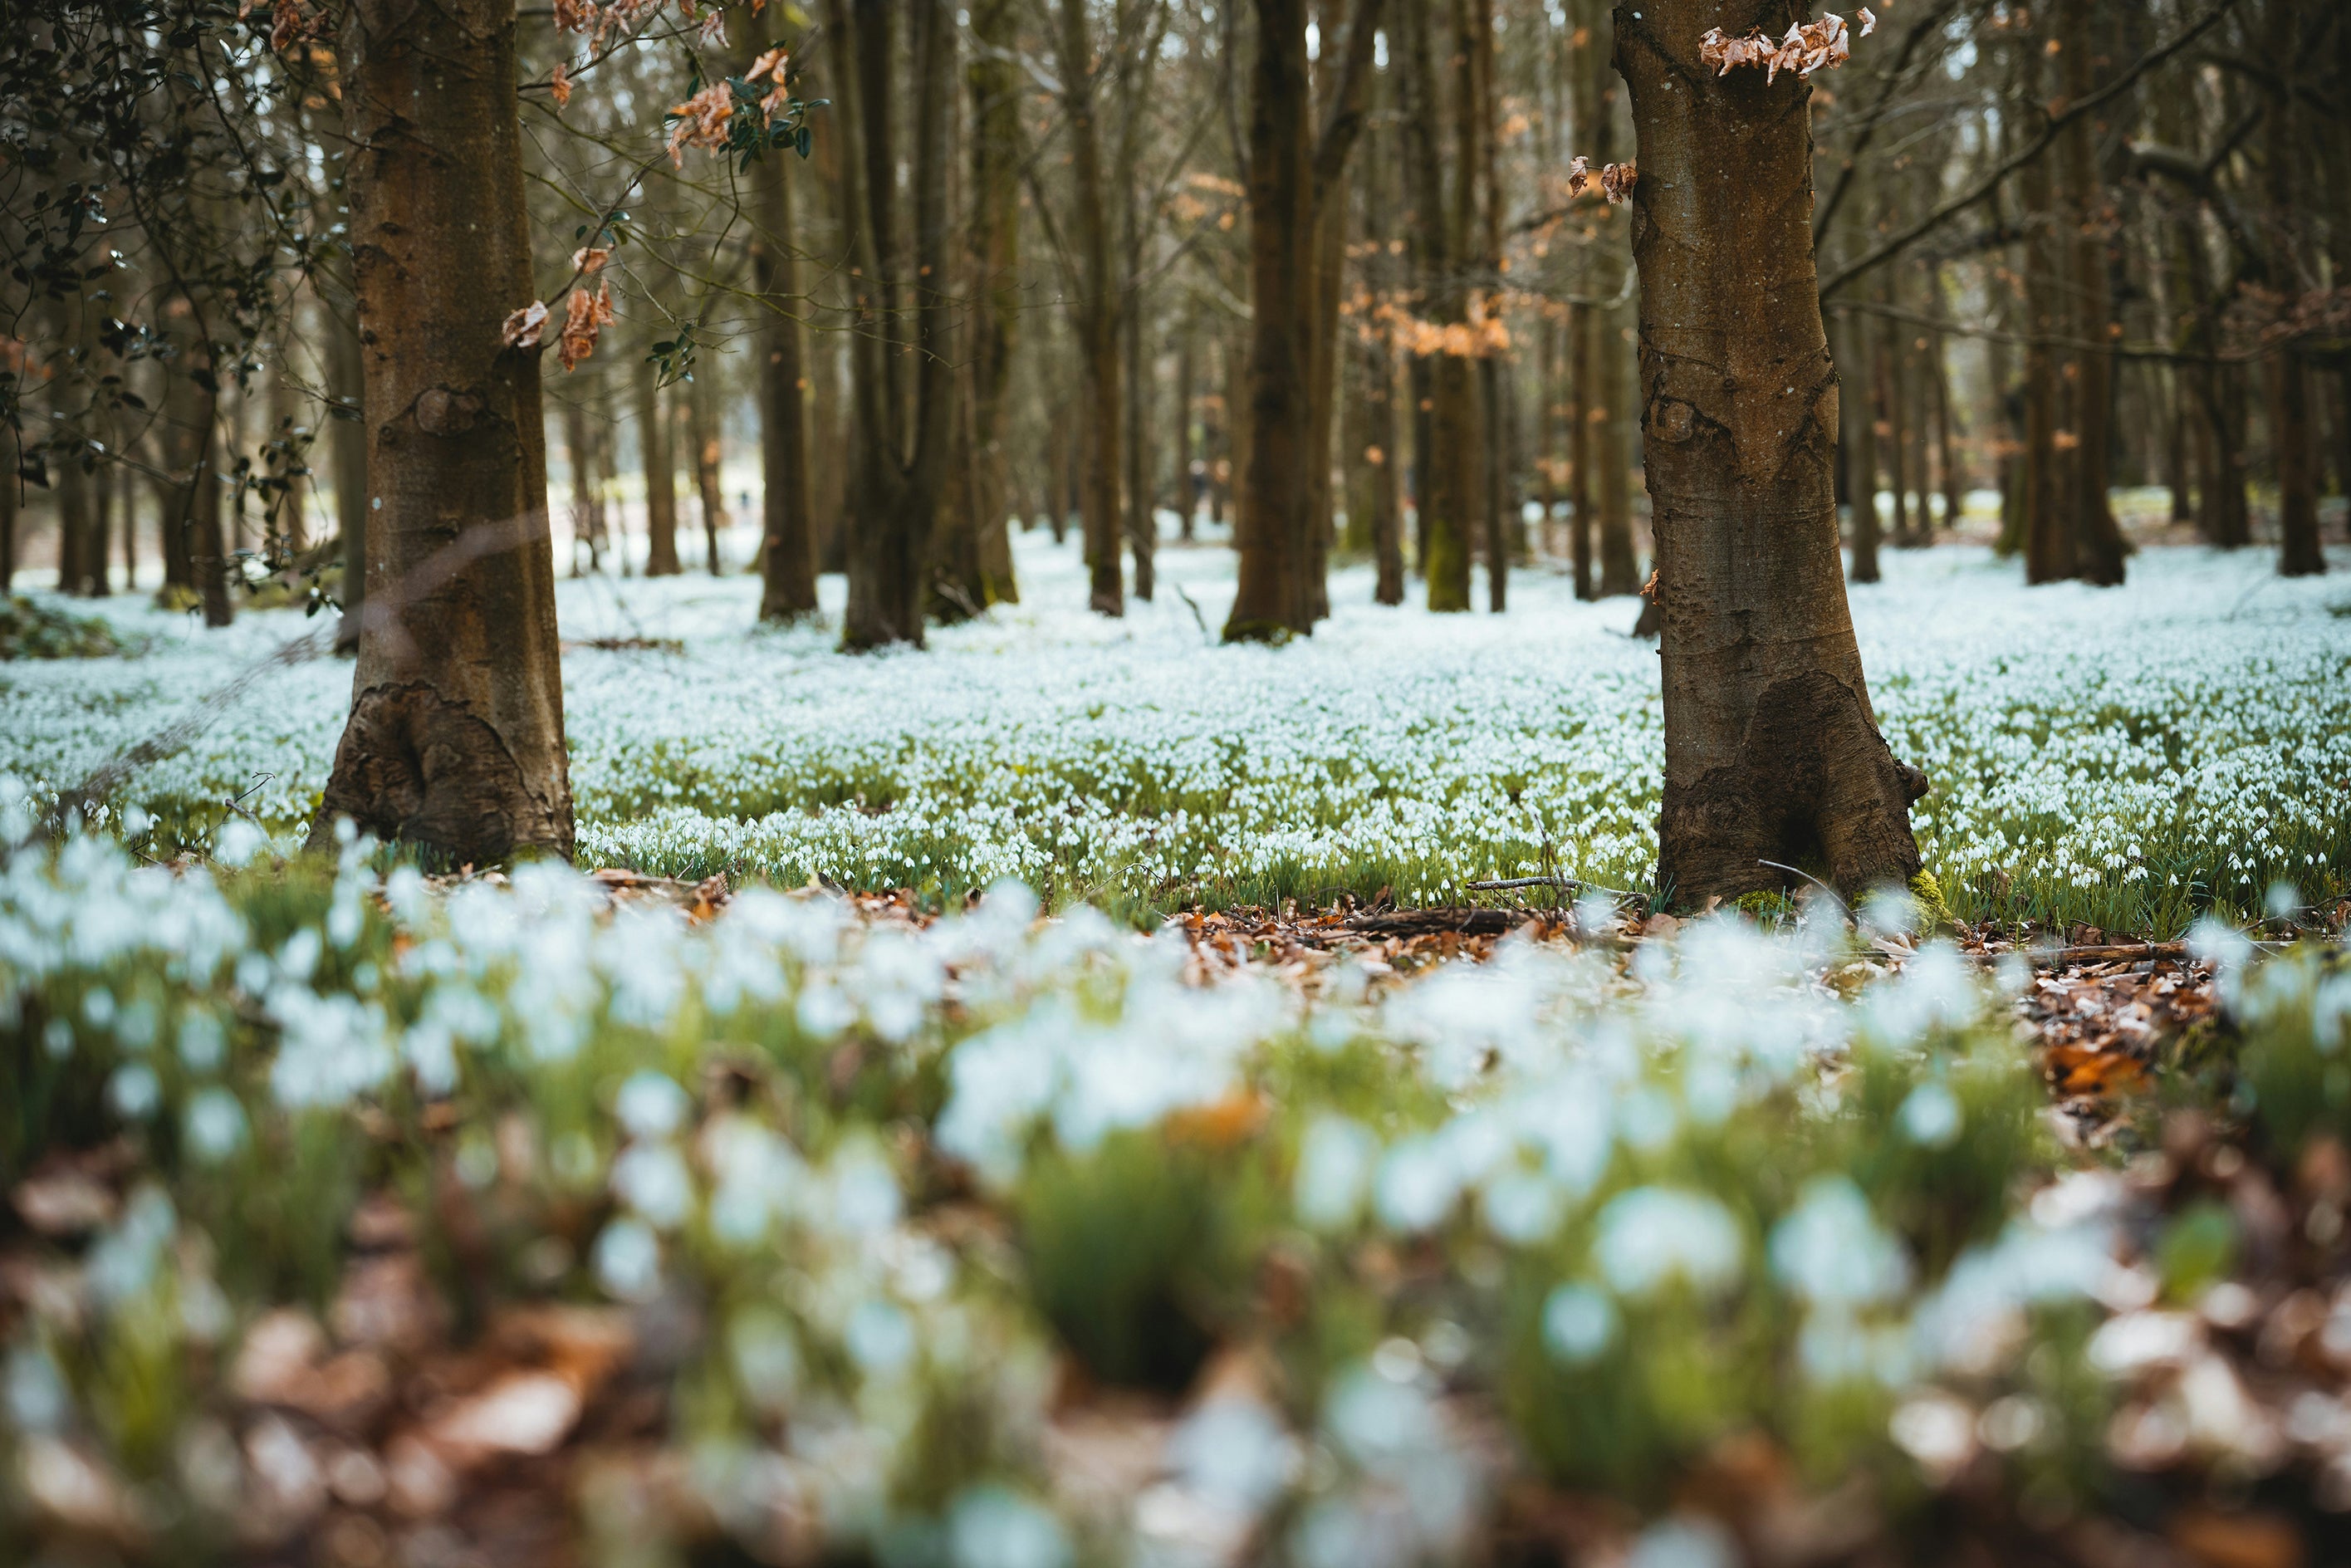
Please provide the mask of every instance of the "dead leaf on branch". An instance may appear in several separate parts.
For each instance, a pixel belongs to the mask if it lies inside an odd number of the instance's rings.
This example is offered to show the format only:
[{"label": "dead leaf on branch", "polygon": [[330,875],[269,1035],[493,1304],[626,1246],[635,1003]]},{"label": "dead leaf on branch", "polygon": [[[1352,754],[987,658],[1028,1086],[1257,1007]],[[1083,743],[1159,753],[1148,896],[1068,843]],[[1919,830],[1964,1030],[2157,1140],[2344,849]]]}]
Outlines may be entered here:
[{"label": "dead leaf on branch", "polygon": [[[1849,31],[1842,16],[1828,12],[1816,21],[1796,24],[1775,44],[1758,27],[1743,37],[1730,38],[1719,28],[1710,29],[1699,42],[1700,62],[1716,68],[1719,78],[1742,67],[1762,67],[1770,83],[1781,70],[1789,70],[1804,79],[1818,70],[1841,67],[1850,57]],[[1876,18],[1866,6],[1857,12],[1861,26],[1857,36],[1865,37],[1875,31]]]},{"label": "dead leaf on branch", "polygon": [[528,305],[511,313],[505,322],[501,331],[501,341],[506,347],[528,349],[539,347],[545,323],[549,316],[549,308],[544,301],[535,299]]}]

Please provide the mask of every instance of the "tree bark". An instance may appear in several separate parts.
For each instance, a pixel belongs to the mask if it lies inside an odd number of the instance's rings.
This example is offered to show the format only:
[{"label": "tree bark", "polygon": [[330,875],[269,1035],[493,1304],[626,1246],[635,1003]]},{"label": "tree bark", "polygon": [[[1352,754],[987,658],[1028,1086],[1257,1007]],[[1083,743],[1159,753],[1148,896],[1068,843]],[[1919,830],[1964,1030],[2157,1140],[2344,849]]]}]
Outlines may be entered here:
[{"label": "tree bark", "polygon": [[588,412],[584,404],[575,400],[564,406],[562,420],[572,494],[572,574],[580,575],[579,547],[586,545],[589,573],[601,570],[601,536],[603,529],[602,505],[596,479],[597,459],[590,436]]},{"label": "tree bark", "polygon": [[685,411],[697,497],[705,536],[706,571],[715,578],[723,574],[719,538],[728,520],[723,492],[721,426],[716,411],[711,407],[711,386],[707,381],[697,381],[688,384]]},{"label": "tree bark", "polygon": [[970,8],[970,26],[980,48],[966,68],[970,150],[970,214],[964,256],[973,308],[964,357],[967,381],[942,529],[932,607],[944,619],[960,618],[1019,598],[1006,527],[1010,506],[1003,437],[1008,386],[1019,314],[1019,80],[1010,53],[1019,21],[1012,0],[983,0]]},{"label": "tree bark", "polygon": [[1759,861],[1816,862],[1848,897],[1879,883],[1907,883],[1920,869],[1907,809],[1925,789],[1923,776],[1896,760],[1874,721],[1841,577],[1833,484],[1839,392],[1819,308],[1813,246],[1809,85],[1784,72],[1775,83],[1751,69],[1719,78],[1698,60],[1699,39],[1710,27],[1783,33],[1796,8],[1780,0],[1763,9],[1726,0],[1627,0],[1615,10],[1616,64],[1630,89],[1640,172],[1633,200],[1633,246],[1640,281],[1642,418],[1658,550],[1666,753],[1659,884],[1682,905],[1783,886],[1783,874]]},{"label": "tree bark", "polygon": [[1093,57],[1086,17],[1086,0],[1059,0],[1055,40],[1067,111],[1072,159],[1073,212],[1080,298],[1072,312],[1081,371],[1081,417],[1085,428],[1081,510],[1090,608],[1105,616],[1123,614],[1122,484],[1123,390],[1119,371],[1120,303],[1112,275],[1110,224],[1092,82]]},{"label": "tree bark", "polygon": [[[1416,497],[1419,516],[1419,565],[1426,584],[1426,605],[1431,612],[1458,612],[1470,609],[1469,531],[1477,520],[1481,499],[1474,409],[1475,383],[1468,361],[1455,354],[1417,356],[1415,368],[1426,374],[1426,392],[1415,390],[1426,407],[1426,440],[1416,440]],[[1438,91],[1427,0],[1402,0],[1402,83],[1405,103],[1406,196],[1410,206],[1421,309],[1437,324],[1458,324],[1467,319],[1458,273],[1456,214],[1447,210],[1444,168],[1436,140]],[[1468,168],[1457,169],[1456,179],[1470,178]]]},{"label": "tree bark", "polygon": [[326,427],[335,495],[341,568],[340,612],[336,636],[337,653],[356,654],[362,623],[366,577],[366,541],[369,502],[367,481],[368,429],[363,410],[363,363],[354,301],[340,296],[331,299],[322,295],[319,301],[327,339],[326,365],[332,404]]},{"label": "tree bark", "polygon": [[[1879,515],[1877,509],[1877,450],[1873,396],[1865,395],[1844,396],[1840,392],[1840,424],[1851,442],[1844,455],[1852,518],[1850,580],[1858,584],[1881,581]],[[1841,390],[1845,379],[1842,370],[1849,366],[1856,393],[1874,386],[1874,359],[1867,331],[1859,318],[1848,317],[1843,326],[1847,352],[1839,376]]]},{"label": "tree bark", "polygon": [[677,511],[674,480],[675,463],[671,442],[670,408],[659,384],[657,365],[645,360],[634,368],[635,411],[644,492],[648,545],[644,575],[650,577],[678,575],[682,569],[676,548]]},{"label": "tree bark", "polygon": [[[2324,574],[2326,569],[2317,521],[2317,458],[2304,366],[2291,340],[2278,344],[2271,369],[2271,433],[2279,491],[2280,575],[2291,577]],[[2267,115],[2268,183],[2272,222],[2281,238],[2275,246],[2273,287],[2292,292],[2301,286],[2295,252],[2297,216],[2296,165],[2308,152],[2296,138],[2293,110],[2298,70],[2295,31],[2304,6],[2287,0],[2269,0],[2266,9],[2267,56],[2279,74]]]},{"label": "tree bark", "polygon": [[793,187],[798,159],[773,149],[762,153],[755,178],[759,224],[751,242],[752,287],[768,309],[753,338],[761,353],[758,379],[762,476],[759,620],[787,623],[815,614],[818,609],[804,361],[799,318],[801,307]]},{"label": "tree bark", "polygon": [[[911,0],[904,6],[831,0],[834,41],[842,68],[834,98],[841,102],[842,203],[852,246],[856,329],[851,339],[856,429],[852,485],[856,532],[849,552],[850,585],[842,645],[859,651],[904,642],[922,646],[933,539],[953,436],[955,392],[951,291],[940,282],[950,276],[946,188],[955,38],[953,19],[940,0]],[[898,244],[898,161],[892,131],[895,104],[912,103],[914,140],[908,162],[912,233],[907,256]],[[902,9],[911,26],[912,78],[902,94],[893,84],[894,17]]]},{"label": "tree bark", "polygon": [[357,0],[344,24],[345,106],[352,128],[351,225],[370,442],[369,612],[361,633],[351,711],[310,837],[314,847],[331,842],[334,822],[346,817],[379,838],[415,844],[440,864],[488,863],[529,848],[569,856],[575,837],[566,752],[537,350],[501,347],[503,318],[535,297],[517,121],[514,0]]}]

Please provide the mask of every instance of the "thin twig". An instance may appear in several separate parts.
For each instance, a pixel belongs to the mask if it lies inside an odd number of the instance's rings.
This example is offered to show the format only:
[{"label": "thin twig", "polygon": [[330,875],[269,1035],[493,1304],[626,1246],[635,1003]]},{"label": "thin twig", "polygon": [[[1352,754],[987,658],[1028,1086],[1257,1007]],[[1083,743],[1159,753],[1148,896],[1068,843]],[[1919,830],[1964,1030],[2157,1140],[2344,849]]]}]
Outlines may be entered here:
[{"label": "thin twig", "polygon": [[1830,885],[1797,867],[1759,858],[1759,864],[1794,874],[1815,886],[1835,902],[1849,921],[1855,918],[1852,909]]},{"label": "thin twig", "polygon": [[1537,887],[1569,889],[1582,888],[1608,894],[1622,899],[1637,899],[1643,895],[1629,891],[1617,889],[1582,879],[1564,876],[1536,876],[1474,882],[1463,885],[1469,891],[1501,891]]}]

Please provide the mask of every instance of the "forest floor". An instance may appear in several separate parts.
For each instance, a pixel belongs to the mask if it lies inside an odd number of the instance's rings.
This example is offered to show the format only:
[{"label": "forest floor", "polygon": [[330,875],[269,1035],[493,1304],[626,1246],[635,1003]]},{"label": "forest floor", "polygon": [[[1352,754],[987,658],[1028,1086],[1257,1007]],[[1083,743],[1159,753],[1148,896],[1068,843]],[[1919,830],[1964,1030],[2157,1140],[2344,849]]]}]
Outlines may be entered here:
[{"label": "forest floor", "polygon": [[[1334,575],[1332,619],[1304,644],[1280,649],[1214,644],[1233,589],[1225,547],[1163,548],[1158,597],[1113,622],[1086,613],[1076,548],[1017,535],[1023,602],[931,633],[928,651],[855,658],[833,651],[841,580],[825,578],[823,624],[754,632],[757,583],[750,577],[568,580],[560,587],[567,709],[582,862],[665,875],[910,890],[939,906],[1005,877],[1035,888],[1051,908],[1083,899],[1142,925],[1188,907],[1456,904],[1469,881],[1553,872],[1626,889],[1652,881],[1661,730],[1655,645],[1629,638],[1635,601],[1578,603],[1556,570],[1516,572],[1508,613],[1446,616],[1373,606],[1365,569]],[[2016,567],[1974,546],[1886,552],[1886,582],[1851,591],[1874,700],[1891,743],[1934,782],[1913,817],[1928,868],[1961,916],[2177,936],[2201,908],[2257,912],[2273,883],[2339,894],[2351,844],[2351,591],[2343,576],[2282,581],[2265,551],[2142,550],[2123,589],[2023,588]],[[319,624],[291,611],[249,613],[216,634],[122,599],[101,607],[135,655],[0,665],[0,766],[43,790],[68,787]],[[117,795],[154,817],[159,852],[250,819],[282,839],[299,832],[323,785],[350,690],[347,664],[318,658],[265,670],[233,706]]]},{"label": "forest floor", "polygon": [[1955,918],[1888,898],[1849,925],[1824,899],[1683,922],[1613,894],[1476,893],[1476,878],[1554,869],[1638,894],[1656,786],[1656,653],[1625,635],[1635,602],[1577,605],[1554,575],[1520,573],[1506,616],[1382,612],[1344,571],[1331,627],[1284,650],[1213,646],[1232,580],[1226,550],[1165,550],[1162,600],[1113,623],[1080,612],[1071,557],[1023,538],[1024,604],[934,634],[929,652],[844,658],[823,626],[751,633],[748,579],[566,582],[567,696],[586,863],[432,879],[365,855],[281,860],[324,774],[350,673],[331,658],[272,664],[87,834],[28,838],[46,792],[173,722],[306,630],[297,612],[254,613],[216,635],[122,604],[113,642],[0,670],[0,1561],[308,1562],[360,1568],[869,1560],[959,1568],[1522,1560],[1692,1568],[1872,1562],[2300,1568],[2351,1556],[2351,982],[2341,959],[2351,747],[2351,618],[2341,582],[2279,583],[2263,558],[2147,550],[2123,591],[2035,590],[1973,548],[1896,554],[1855,611],[1888,735],[1937,780],[1918,828]]}]

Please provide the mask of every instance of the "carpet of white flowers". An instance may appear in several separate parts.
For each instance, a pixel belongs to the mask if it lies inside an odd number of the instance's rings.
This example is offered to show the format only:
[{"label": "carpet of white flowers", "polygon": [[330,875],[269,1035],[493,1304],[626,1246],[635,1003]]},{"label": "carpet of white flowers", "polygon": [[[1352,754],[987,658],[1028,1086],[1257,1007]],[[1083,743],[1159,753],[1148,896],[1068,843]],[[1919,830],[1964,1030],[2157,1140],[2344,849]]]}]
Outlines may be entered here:
[{"label": "carpet of white flowers", "polygon": [[[1990,1510],[2048,1538],[2158,1482],[2350,1502],[2347,1309],[2317,1299],[2288,1346],[2312,1389],[2284,1422],[2248,1396],[2229,1354],[2237,1269],[2270,1242],[2254,1210],[2164,1199],[2245,1170],[2167,1134],[2125,1168],[2061,1153],[2007,999],[2028,980],[1928,941],[1890,977],[1835,932],[1704,920],[1634,952],[1518,942],[1405,986],[1342,958],[1302,985],[1251,966],[1203,979],[1179,931],[1143,937],[1083,905],[1053,921],[1017,885],[926,926],[872,923],[831,894],[747,889],[713,919],[624,905],[554,864],[443,890],[363,855],[280,864],[239,821],[214,869],[143,867],[110,838],[29,841],[0,864],[0,1170],[24,1228],[0,1228],[0,1547],[12,1561],[674,1562],[722,1540],[768,1563],[845,1557],[967,1568],[1285,1561],[1327,1568],[1479,1558],[1526,1532],[1658,1568],[1823,1561]],[[2351,1125],[2351,978],[2206,925],[2198,938],[2246,1033],[2228,1104],[2253,1146],[2305,1169]],[[33,826],[32,801],[7,787],[0,842]],[[559,1517],[562,1547],[516,1531],[533,1509]]]},{"label": "carpet of white flowers", "polygon": [[[1552,868],[1624,888],[1653,878],[1661,728],[1655,647],[1626,637],[1635,601],[1577,604],[1556,574],[1520,572],[1505,616],[1375,608],[1362,570],[1336,575],[1334,619],[1306,642],[1279,649],[1210,645],[1232,594],[1231,554],[1221,548],[1163,550],[1160,599],[1113,622],[1086,614],[1075,558],[1039,534],[1019,538],[1025,602],[931,634],[927,652],[844,657],[827,626],[754,632],[751,578],[566,581],[561,588],[568,722],[582,863],[953,895],[1017,877],[1057,908],[1081,898],[1120,912],[1375,894],[1437,903],[1467,880]],[[2351,853],[2351,591],[2335,577],[2281,581],[2267,553],[2158,548],[2135,557],[2124,589],[2023,588],[2016,566],[1968,548],[1888,553],[1886,583],[1852,591],[1875,702],[1893,746],[1934,781],[1914,818],[1927,862],[1957,911],[2175,934],[2210,904],[2252,910],[2274,882],[2339,894]],[[123,602],[107,612],[146,646],[140,656],[0,664],[0,769],[58,789],[176,719],[304,626],[296,612],[258,612],[212,633]],[[282,835],[298,832],[322,788],[349,693],[349,665],[327,659],[269,671],[188,747],[136,775],[116,798],[197,839],[227,819],[231,799]]]}]

